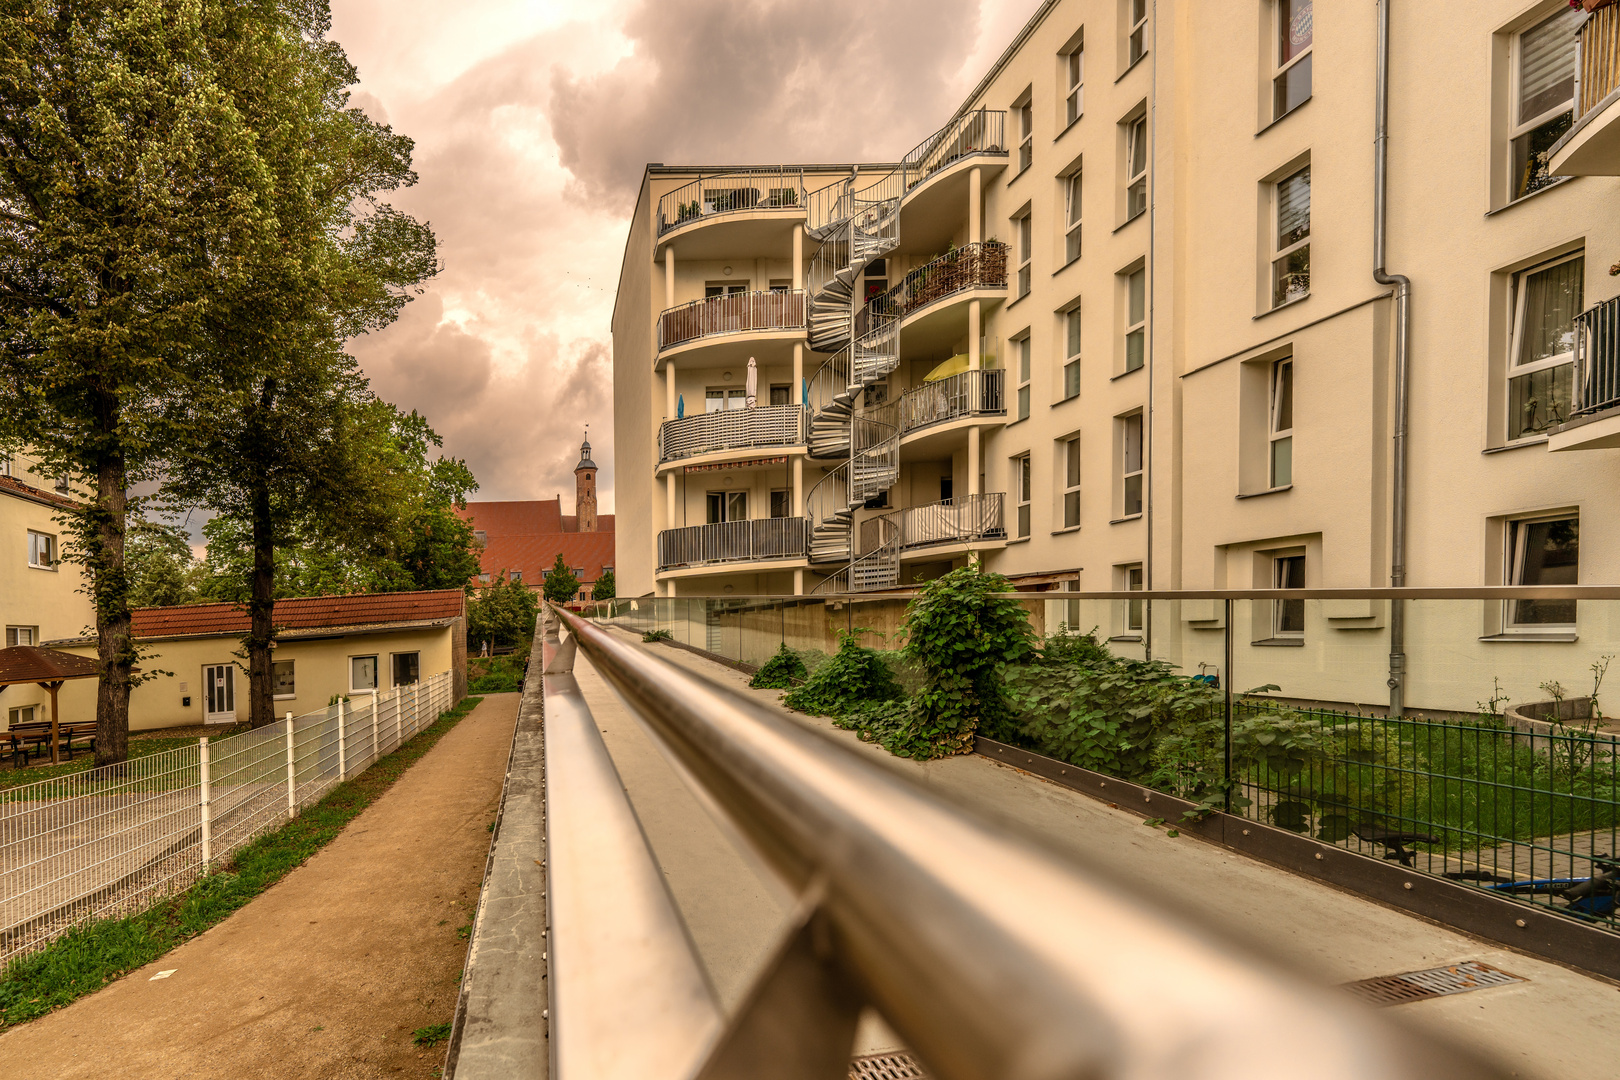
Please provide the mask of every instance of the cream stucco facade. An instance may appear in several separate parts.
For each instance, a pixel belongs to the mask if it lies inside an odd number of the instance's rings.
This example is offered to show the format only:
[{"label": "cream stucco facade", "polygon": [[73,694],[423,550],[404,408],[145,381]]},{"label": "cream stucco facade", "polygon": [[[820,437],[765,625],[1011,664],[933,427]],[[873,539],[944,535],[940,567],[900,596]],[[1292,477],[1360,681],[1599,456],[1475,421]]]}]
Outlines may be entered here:
[{"label": "cream stucco facade", "polygon": [[[1027,582],[1064,574],[1086,589],[1368,588],[1391,584],[1396,324],[1394,289],[1373,279],[1378,5],[1269,0],[1230,4],[1055,0],[1044,5],[936,138],[897,165],[761,166],[751,172],[649,166],[628,240],[614,320],[619,595],[733,595],[862,589],[862,559],[879,552],[898,572],[866,573],[867,587],[916,581],[980,552],[988,568]],[[1574,35],[1585,17],[1562,0],[1485,0],[1465,5],[1392,3],[1389,31],[1387,270],[1411,279],[1406,585],[1457,586],[1620,582],[1620,448],[1559,435],[1583,399],[1570,387],[1572,316],[1620,293],[1608,267],[1620,257],[1620,179],[1602,174],[1555,178],[1539,158],[1578,109]],[[1555,664],[1579,672],[1614,639],[1597,604],[1583,606],[1579,625],[1522,625],[1498,602],[1413,616],[1477,666],[1442,695],[1473,705],[1482,670],[1522,683]],[[841,354],[812,351],[837,265],[853,271],[857,310],[869,280],[898,324],[898,341],[878,376],[851,375],[853,425],[870,416],[879,434],[816,444],[815,424],[839,418],[815,377]],[[897,459],[879,499],[862,499],[840,550],[814,486],[863,453]],[[805,411],[809,437],[790,437],[770,418],[692,422],[695,410],[741,383],[755,356],[761,408],[775,382]],[[1380,607],[1313,610],[1304,638],[1374,655],[1389,648]],[[1155,647],[1194,667],[1219,623],[1202,610],[1156,612]],[[716,530],[731,511],[757,521],[778,510],[806,520],[801,548],[757,525]],[[923,380],[951,357],[975,375],[976,404]],[[1005,244],[1005,273],[960,274],[962,252],[992,239]],[[733,281],[745,295],[786,288],[780,299],[729,300]],[[877,313],[843,337],[876,341]],[[660,433],[691,451],[684,458],[660,452]],[[953,513],[967,495],[1001,502]],[[883,261],[832,251],[843,242]]]}]

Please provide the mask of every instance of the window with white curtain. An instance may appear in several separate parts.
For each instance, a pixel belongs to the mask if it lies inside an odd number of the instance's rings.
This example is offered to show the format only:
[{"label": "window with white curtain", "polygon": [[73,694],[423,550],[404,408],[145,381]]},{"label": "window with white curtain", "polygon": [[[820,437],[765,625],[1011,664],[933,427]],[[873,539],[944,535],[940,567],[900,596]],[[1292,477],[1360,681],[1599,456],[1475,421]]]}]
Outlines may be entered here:
[{"label": "window with white curtain", "polygon": [[1306,297],[1310,291],[1311,171],[1309,165],[1275,183],[1273,204],[1275,213],[1272,267],[1272,306],[1276,307]]},{"label": "window with white curtain", "polygon": [[1582,13],[1567,6],[1515,36],[1512,43],[1511,110],[1508,151],[1510,156],[1509,199],[1520,198],[1554,182],[1547,165],[1546,153],[1572,125],[1576,71],[1576,31],[1585,17]]},{"label": "window with white curtain", "polygon": [[1575,332],[1574,321],[1583,304],[1584,253],[1576,253],[1514,275],[1513,284],[1512,334],[1507,371],[1507,439],[1514,440],[1544,435],[1549,427],[1568,419],[1571,407]]}]

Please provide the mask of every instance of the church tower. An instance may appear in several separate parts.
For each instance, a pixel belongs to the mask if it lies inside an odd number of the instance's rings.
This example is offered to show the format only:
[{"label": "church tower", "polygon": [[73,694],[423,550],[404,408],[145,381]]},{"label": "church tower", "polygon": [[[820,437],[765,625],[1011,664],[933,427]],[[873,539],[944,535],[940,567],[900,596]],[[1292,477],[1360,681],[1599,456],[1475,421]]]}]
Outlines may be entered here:
[{"label": "church tower", "polygon": [[587,437],[582,443],[580,460],[574,471],[576,476],[576,506],[577,528],[580,533],[594,533],[597,529],[597,507],[596,480],[597,466],[591,459],[591,448]]}]

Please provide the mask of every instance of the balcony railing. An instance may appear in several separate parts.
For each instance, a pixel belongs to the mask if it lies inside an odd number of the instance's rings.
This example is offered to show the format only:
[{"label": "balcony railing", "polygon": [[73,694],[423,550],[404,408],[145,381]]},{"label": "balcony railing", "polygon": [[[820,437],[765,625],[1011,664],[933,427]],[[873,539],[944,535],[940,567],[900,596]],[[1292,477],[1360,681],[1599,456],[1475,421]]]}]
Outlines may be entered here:
[{"label": "balcony railing", "polygon": [[659,533],[659,570],[726,563],[802,558],[806,556],[809,534],[807,518],[799,517],[783,517],[726,522],[667,530]]},{"label": "balcony railing", "polygon": [[1004,392],[1005,372],[1000,369],[972,369],[907,391],[896,404],[898,426],[902,435],[938,424],[974,415],[1004,415],[1006,410]]},{"label": "balcony railing", "polygon": [[[1620,406],[1620,296],[1591,307],[1576,318],[1575,323],[1577,333],[1572,410],[1572,416],[1581,416]],[[1598,14],[1620,9],[1608,8]]]},{"label": "balcony railing", "polygon": [[694,415],[663,422],[659,434],[660,461],[665,462],[718,451],[751,449],[761,447],[785,447],[801,445],[805,440],[805,409],[801,404],[736,409]]},{"label": "balcony railing", "polygon": [[903,317],[939,300],[964,291],[983,288],[1007,288],[1007,244],[992,240],[970,244],[954,249],[907,274],[903,280],[880,297],[874,298],[870,305]]},{"label": "balcony railing", "polygon": [[1579,116],[1588,113],[1620,86],[1620,5],[1612,5],[1591,13],[1578,32],[1579,60]]},{"label": "balcony railing", "polygon": [[708,336],[749,331],[802,329],[805,325],[805,293],[801,290],[737,293],[698,300],[664,311],[659,320],[659,350],[666,349]]},{"label": "balcony railing", "polygon": [[957,117],[906,155],[904,166],[908,190],[923,182],[936,172],[964,157],[985,153],[1003,155],[1007,154],[1004,133],[1006,113],[1000,110],[979,109]]},{"label": "balcony railing", "polygon": [[867,554],[895,538],[901,551],[946,544],[1006,539],[1004,509],[1005,493],[996,492],[971,495],[921,506],[907,508],[861,522],[860,551]]},{"label": "balcony railing", "polygon": [[773,168],[734,171],[703,177],[662,196],[659,201],[658,235],[662,235],[678,227],[703,218],[739,212],[772,209],[801,210],[805,204],[803,170]]}]

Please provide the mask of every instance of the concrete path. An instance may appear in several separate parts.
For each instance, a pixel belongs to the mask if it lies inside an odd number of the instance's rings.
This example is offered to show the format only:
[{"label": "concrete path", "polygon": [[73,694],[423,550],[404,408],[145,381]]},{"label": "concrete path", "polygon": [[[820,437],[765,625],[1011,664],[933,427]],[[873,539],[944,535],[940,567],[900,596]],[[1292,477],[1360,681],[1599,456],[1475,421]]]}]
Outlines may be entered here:
[{"label": "concrete path", "polygon": [[[1527,982],[1397,1006],[1388,1015],[1495,1054],[1518,1076],[1558,1080],[1593,1074],[1594,1064],[1620,1057],[1620,987],[1457,933],[1183,835],[1177,839],[1143,825],[1141,818],[1012,768],[973,755],[920,764],[899,759],[819,720],[788,713],[801,722],[830,733],[891,768],[910,774],[949,801],[1032,830],[1058,850],[1118,882],[1121,891],[1173,908],[1331,985],[1477,959],[1526,978]],[[575,670],[719,992],[728,1007],[740,996],[787,915],[788,903],[766,873],[733,847],[586,662]],[[775,705],[781,692],[747,690],[745,675],[669,645],[642,645],[658,656]],[[894,1036],[869,1025],[857,1052],[889,1048]]]},{"label": "concrete path", "polygon": [[443,1047],[422,1051],[412,1044],[413,1030],[451,1020],[466,948],[457,930],[469,923],[476,903],[520,696],[491,695],[324,849],[242,910],[159,961],[68,1007],[0,1036],[0,1076],[35,1080],[185,1078],[327,1078],[433,1077],[443,1058]]}]

